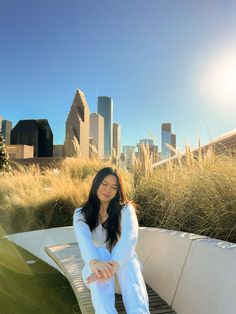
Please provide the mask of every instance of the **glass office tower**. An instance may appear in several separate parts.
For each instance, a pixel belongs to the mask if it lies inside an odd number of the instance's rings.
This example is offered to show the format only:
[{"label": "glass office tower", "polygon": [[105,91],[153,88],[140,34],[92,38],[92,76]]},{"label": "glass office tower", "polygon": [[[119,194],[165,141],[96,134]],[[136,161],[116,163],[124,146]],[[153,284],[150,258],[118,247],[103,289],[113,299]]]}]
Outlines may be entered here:
[{"label": "glass office tower", "polygon": [[164,144],[169,144],[170,146],[172,142],[171,127],[171,123],[163,123],[162,126],[161,134],[162,138],[162,159],[165,159],[170,157],[171,156],[171,152],[170,149]]}]

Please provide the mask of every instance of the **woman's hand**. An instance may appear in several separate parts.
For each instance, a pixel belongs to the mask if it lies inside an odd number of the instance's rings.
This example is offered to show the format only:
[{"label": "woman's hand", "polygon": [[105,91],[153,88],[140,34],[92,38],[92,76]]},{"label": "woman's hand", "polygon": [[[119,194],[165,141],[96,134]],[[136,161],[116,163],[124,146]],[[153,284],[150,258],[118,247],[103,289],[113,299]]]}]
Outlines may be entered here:
[{"label": "woman's hand", "polygon": [[[95,261],[97,262],[93,262],[90,266],[93,272],[87,279],[87,284],[89,284],[95,281],[97,281],[102,282],[110,279],[117,271],[119,267],[119,264],[116,262],[115,261],[103,262]],[[111,276],[109,277],[102,275],[104,274],[99,271],[98,273],[95,273],[92,268],[94,268],[94,265],[98,264],[96,263],[100,263],[109,264],[110,267],[109,268],[111,272]],[[98,267],[101,265],[97,265]]]},{"label": "woman's hand", "polygon": [[110,261],[109,264],[112,266],[113,274],[115,274],[119,268],[119,266],[118,262],[114,261]]},{"label": "woman's hand", "polygon": [[86,283],[88,284],[92,284],[91,283],[96,281],[101,282],[102,282],[106,281],[105,277],[101,276],[102,277],[96,277],[98,276],[94,273],[93,273],[86,279]]},{"label": "woman's hand", "polygon": [[97,277],[98,278],[103,278],[106,280],[110,279],[113,275],[113,269],[112,265],[108,262],[96,260],[92,260],[90,263],[90,267],[92,271]]}]

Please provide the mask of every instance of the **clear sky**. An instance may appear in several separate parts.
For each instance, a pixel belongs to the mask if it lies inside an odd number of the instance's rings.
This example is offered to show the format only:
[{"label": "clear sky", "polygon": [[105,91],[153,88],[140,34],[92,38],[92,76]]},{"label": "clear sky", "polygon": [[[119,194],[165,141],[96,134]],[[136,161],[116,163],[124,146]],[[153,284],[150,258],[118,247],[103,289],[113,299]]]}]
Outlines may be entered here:
[{"label": "clear sky", "polygon": [[54,144],[64,143],[65,123],[76,89],[80,88],[84,93],[91,112],[97,112],[97,95],[112,97],[114,104],[114,122],[121,123],[122,133],[122,145],[134,145],[142,138],[149,138],[148,131],[161,140],[161,122],[172,122],[172,130],[177,136],[177,146],[181,149],[186,142],[196,146],[199,136],[204,144],[211,139],[236,128],[236,0],[74,0],[0,0],[0,115],[16,124],[21,119],[48,119],[54,135]]}]

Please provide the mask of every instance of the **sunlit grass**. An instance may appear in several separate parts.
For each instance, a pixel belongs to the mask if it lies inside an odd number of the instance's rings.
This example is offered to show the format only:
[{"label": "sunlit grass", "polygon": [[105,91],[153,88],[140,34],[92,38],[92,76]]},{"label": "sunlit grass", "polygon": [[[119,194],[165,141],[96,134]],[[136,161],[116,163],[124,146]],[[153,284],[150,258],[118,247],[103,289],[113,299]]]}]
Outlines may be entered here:
[{"label": "sunlit grass", "polygon": [[[140,207],[138,212],[140,224],[145,226],[160,227],[197,233],[230,241],[236,242],[236,162],[235,155],[217,155],[212,148],[204,153],[199,150],[198,154],[193,154],[187,145],[184,158],[178,152],[175,160],[153,170],[148,150],[144,148],[143,161],[136,159],[132,171],[120,170],[122,175],[128,199],[134,199]],[[0,176],[0,219],[6,233],[11,233],[62,226],[71,225],[74,209],[82,204],[87,198],[93,177],[98,170],[111,164],[95,160],[87,161],[76,158],[66,160],[60,169],[46,169],[42,172],[36,165],[26,168],[20,167],[11,174]]]},{"label": "sunlit grass", "polygon": [[187,145],[184,158],[179,156],[176,160],[168,162],[164,165],[153,170],[149,170],[149,175],[141,174],[139,169],[134,199],[140,206],[139,216],[140,224],[145,226],[158,227],[195,233],[234,242],[236,242],[236,160],[235,156],[229,154],[225,155],[217,155],[211,147],[206,153],[200,152],[193,154]]},{"label": "sunlit grass", "polygon": [[[109,163],[105,163],[95,160],[86,162],[77,158],[66,160],[60,169],[46,169],[42,171],[35,165],[28,167],[18,167],[13,173],[0,176],[0,196],[1,200],[0,207],[0,220],[2,225],[5,229],[6,233],[11,233],[62,226],[72,225],[72,215],[76,207],[80,206],[86,199],[94,176],[100,168],[111,165]],[[129,198],[133,197],[133,184],[132,175],[127,172],[121,170],[122,177],[124,178],[124,183],[125,189]]]}]

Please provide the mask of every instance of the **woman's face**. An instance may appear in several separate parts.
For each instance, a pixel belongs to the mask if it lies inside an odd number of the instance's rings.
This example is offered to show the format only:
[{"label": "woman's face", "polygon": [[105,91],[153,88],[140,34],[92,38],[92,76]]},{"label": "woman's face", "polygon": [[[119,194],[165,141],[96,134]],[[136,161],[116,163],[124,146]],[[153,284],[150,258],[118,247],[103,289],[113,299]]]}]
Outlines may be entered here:
[{"label": "woman's face", "polygon": [[99,186],[97,192],[97,196],[100,201],[101,204],[109,204],[111,200],[115,197],[118,190],[117,180],[116,176],[112,175],[109,175],[105,177]]}]

